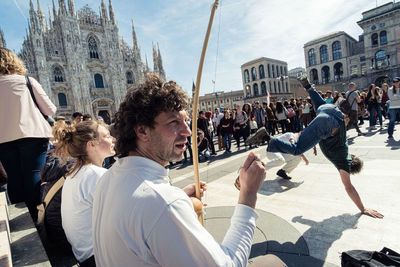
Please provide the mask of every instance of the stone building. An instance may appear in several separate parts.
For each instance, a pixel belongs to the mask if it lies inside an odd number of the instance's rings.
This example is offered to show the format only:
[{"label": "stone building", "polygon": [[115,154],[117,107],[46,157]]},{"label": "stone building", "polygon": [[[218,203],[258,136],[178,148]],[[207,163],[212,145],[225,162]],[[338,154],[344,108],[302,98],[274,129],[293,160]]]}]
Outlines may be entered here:
[{"label": "stone building", "polygon": [[[35,10],[32,1],[30,0],[30,16],[28,28],[20,55],[27,67],[29,75],[37,78],[58,109],[57,115],[70,116],[73,112],[78,111],[96,116],[101,116],[108,122],[117,110],[119,105],[126,93],[127,88],[143,81],[145,73],[149,71],[148,65],[142,61],[139,45],[133,23],[132,24],[132,48],[119,36],[119,31],[111,1],[108,2],[108,10],[103,0],[101,0],[99,14],[95,12],[87,5],[76,12],[74,5],[74,0],[68,0],[68,8],[64,0],[58,0],[58,10],[53,1],[52,12],[48,14],[49,25],[41,9],[39,0],[37,2],[37,10]],[[153,54],[154,70],[165,80],[165,73],[159,48],[153,45]]]},{"label": "stone building", "polygon": [[292,94],[290,90],[288,79],[287,62],[269,58],[261,57],[262,58],[255,59],[246,63],[241,66],[244,98],[250,98],[250,102],[259,101],[264,101],[269,92],[272,99],[287,99],[292,97]]},{"label": "stone building", "polygon": [[0,29],[0,47],[6,48],[4,47],[6,47],[6,43],[4,37],[3,31]]},{"label": "stone building", "polygon": [[355,82],[359,88],[367,88],[369,84],[374,83],[380,86],[384,82],[390,82],[394,76],[399,76],[400,72],[400,3],[391,2],[362,13],[362,19],[356,23],[364,30],[357,40],[342,31],[323,36],[309,42],[304,45],[304,49],[307,73],[314,84],[328,86],[332,90],[345,91],[347,88],[347,83],[351,81]]},{"label": "stone building", "polygon": [[304,98],[308,96],[307,92],[306,92],[297,79],[297,78],[306,73],[305,69],[301,67],[297,67],[288,71],[288,73],[289,79],[288,77],[289,83],[289,87],[292,93],[294,98]]}]

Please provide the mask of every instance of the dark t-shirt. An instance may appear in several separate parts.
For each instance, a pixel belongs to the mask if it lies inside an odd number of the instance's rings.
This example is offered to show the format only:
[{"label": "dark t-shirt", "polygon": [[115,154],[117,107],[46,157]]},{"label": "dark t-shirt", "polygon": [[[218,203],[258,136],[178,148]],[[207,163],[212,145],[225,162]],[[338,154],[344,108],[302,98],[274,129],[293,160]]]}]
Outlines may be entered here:
[{"label": "dark t-shirt", "polygon": [[[223,117],[220,122],[221,129],[221,133],[224,134],[232,134],[233,132],[233,126],[234,122],[232,118],[225,119],[227,118]],[[222,127],[224,126],[229,126],[227,127]]]},{"label": "dark t-shirt", "polygon": [[346,129],[345,122],[341,120],[340,124],[339,129],[335,135],[322,140],[319,143],[321,150],[327,159],[331,161],[335,166],[339,170],[343,170],[350,173],[350,168],[352,161],[351,156],[348,152],[348,144],[346,134]]}]

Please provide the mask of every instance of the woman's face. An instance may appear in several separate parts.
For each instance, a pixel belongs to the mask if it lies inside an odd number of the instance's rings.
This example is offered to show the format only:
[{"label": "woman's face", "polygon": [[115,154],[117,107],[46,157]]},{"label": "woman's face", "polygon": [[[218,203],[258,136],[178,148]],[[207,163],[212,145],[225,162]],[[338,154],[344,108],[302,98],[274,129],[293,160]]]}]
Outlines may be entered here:
[{"label": "woman's face", "polygon": [[116,141],[116,139],[110,135],[110,133],[108,129],[101,125],[98,128],[98,135],[97,142],[94,142],[96,151],[97,152],[99,156],[101,156],[105,158],[116,155],[115,154],[114,145]]}]

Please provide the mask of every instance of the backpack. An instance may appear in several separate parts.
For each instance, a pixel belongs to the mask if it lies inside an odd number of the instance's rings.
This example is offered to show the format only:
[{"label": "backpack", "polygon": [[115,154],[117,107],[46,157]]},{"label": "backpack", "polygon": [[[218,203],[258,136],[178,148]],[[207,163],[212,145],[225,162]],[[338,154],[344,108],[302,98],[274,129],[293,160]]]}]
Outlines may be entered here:
[{"label": "backpack", "polygon": [[356,99],[355,97],[351,104],[348,100],[349,96],[357,90],[352,90],[345,99],[341,100],[341,102],[339,104],[339,108],[343,114],[348,115],[350,114],[352,109],[352,105],[353,105]]},{"label": "backpack", "polygon": [[342,252],[341,259],[341,267],[373,267],[396,266],[400,266],[400,254],[388,248],[384,247],[381,251],[352,250],[344,252]]},{"label": "backpack", "polygon": [[63,251],[68,255],[71,251],[71,247],[67,239],[64,231],[62,227],[61,212],[61,200],[62,188],[68,168],[74,163],[70,160],[63,164],[58,157],[51,154],[48,154],[46,158],[46,162],[40,173],[42,181],[41,186],[41,204],[37,206],[38,210],[38,215],[37,228],[43,244],[47,249]]},{"label": "backpack", "polygon": [[287,108],[288,113],[287,116],[288,118],[292,118],[296,116],[296,113],[293,108]]}]

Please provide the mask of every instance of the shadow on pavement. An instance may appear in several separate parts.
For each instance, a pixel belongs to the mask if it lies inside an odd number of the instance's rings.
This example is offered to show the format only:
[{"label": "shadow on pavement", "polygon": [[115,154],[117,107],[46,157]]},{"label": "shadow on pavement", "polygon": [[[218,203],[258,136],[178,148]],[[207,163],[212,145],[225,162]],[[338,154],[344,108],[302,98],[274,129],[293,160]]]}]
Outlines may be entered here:
[{"label": "shadow on pavement", "polygon": [[300,182],[293,182],[290,180],[286,180],[278,177],[274,180],[268,180],[264,181],[264,182],[258,193],[269,196],[275,193],[282,193],[294,188],[296,188],[302,184],[304,183],[304,181]]},{"label": "shadow on pavement", "polygon": [[[327,256],[327,252],[334,242],[340,238],[345,230],[351,229],[355,229],[358,221],[362,213],[360,213],[353,215],[347,213],[340,215],[331,217],[319,222],[304,218],[301,216],[297,216],[291,219],[293,223],[300,223],[305,225],[309,225],[311,227],[302,235],[305,239],[312,254],[321,260],[325,260]],[[318,243],[318,246],[314,246],[312,245]],[[314,240],[318,240],[318,242],[312,241]]]},{"label": "shadow on pavement", "polygon": [[390,147],[392,151],[393,150],[397,150],[400,149],[400,140],[397,140],[397,141],[393,139],[387,139],[385,142],[387,147]]}]

